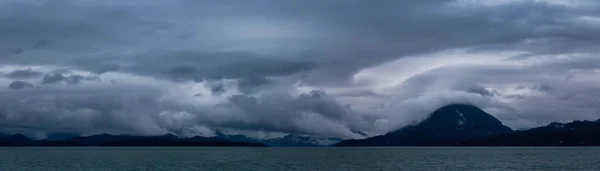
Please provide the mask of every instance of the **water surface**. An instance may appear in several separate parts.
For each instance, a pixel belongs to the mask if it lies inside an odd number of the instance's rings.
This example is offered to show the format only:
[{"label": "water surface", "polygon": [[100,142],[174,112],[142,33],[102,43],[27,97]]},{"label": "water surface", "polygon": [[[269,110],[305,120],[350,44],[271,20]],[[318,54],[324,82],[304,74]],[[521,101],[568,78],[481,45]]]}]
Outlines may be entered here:
[{"label": "water surface", "polygon": [[77,171],[142,170],[146,171],[159,170],[310,170],[437,170],[542,170],[548,171],[557,170],[600,170],[600,148],[594,147],[469,147],[465,148],[451,147],[418,147],[396,148],[255,148],[193,147],[29,147],[25,148],[0,148],[0,171],[14,171],[25,170],[29,171],[44,170]]}]

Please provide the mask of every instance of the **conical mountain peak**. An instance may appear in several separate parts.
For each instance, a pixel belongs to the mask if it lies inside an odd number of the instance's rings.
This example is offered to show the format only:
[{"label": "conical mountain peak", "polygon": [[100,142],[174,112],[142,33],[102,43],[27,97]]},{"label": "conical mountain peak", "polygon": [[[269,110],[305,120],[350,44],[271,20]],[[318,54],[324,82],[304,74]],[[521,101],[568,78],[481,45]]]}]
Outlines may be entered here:
[{"label": "conical mountain peak", "polygon": [[422,145],[426,146],[433,145],[457,145],[460,141],[513,132],[510,128],[505,126],[497,119],[476,106],[465,104],[451,104],[440,108],[431,113],[427,119],[416,125],[405,127],[396,131],[391,132],[382,136],[378,136],[360,140],[350,140],[341,142],[336,145],[343,146],[369,145],[382,146],[405,146]]},{"label": "conical mountain peak", "polygon": [[494,133],[510,132],[512,130],[505,126],[497,119],[476,106],[465,104],[452,104],[440,108],[433,112],[428,119],[425,120],[416,126],[429,129],[467,129],[475,131],[487,132]]}]

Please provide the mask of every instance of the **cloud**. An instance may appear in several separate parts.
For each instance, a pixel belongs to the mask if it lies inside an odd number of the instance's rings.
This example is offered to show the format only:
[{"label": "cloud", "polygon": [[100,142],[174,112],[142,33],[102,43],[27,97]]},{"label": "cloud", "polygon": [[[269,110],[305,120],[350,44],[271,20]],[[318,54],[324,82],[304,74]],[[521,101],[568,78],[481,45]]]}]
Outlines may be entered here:
[{"label": "cloud", "polygon": [[365,123],[355,116],[353,116],[351,110],[323,92],[319,91],[313,91],[308,93],[303,93],[296,97],[280,92],[273,92],[257,97],[242,95],[234,95],[229,98],[227,108],[233,108],[231,112],[244,119],[238,120],[232,119],[224,125],[214,124],[236,128],[242,130],[261,130],[271,132],[289,132],[322,136],[333,135],[345,137],[352,137],[356,138],[361,136],[353,132]]},{"label": "cloud", "polygon": [[28,82],[24,81],[13,81],[13,82],[9,84],[8,88],[14,90],[29,88],[33,88],[34,86],[34,85]]},{"label": "cloud", "polygon": [[141,0],[123,1],[28,1],[6,0],[0,2],[0,72],[0,84],[39,85],[32,89],[0,89],[0,129],[28,131],[33,133],[72,130],[89,133],[103,133],[159,134],[168,132],[186,135],[212,135],[214,130],[231,130],[255,135],[293,133],[350,138],[361,137],[359,131],[371,135],[382,134],[423,119],[432,111],[445,104],[464,102],[473,103],[483,108],[513,128],[527,128],[552,122],[600,118],[597,93],[600,40],[600,4],[594,0],[570,1],[513,1],[509,0],[479,1],[450,0],[364,1],[315,0],[293,1],[259,0],[250,4],[240,0],[224,1],[145,1]]},{"label": "cloud", "polygon": [[[595,73],[595,69],[583,69],[586,67],[563,67],[570,64],[572,60],[586,60],[591,64],[599,61],[595,58],[579,57],[575,56],[557,60],[559,54],[548,58],[552,60],[536,60],[532,61],[526,60],[489,62],[494,58],[510,58],[512,55],[472,54],[475,59],[461,52],[460,59],[467,60],[457,64],[452,60],[445,62],[441,58],[446,58],[453,55],[448,53],[434,54],[428,57],[428,61],[441,62],[431,69],[418,72],[413,72],[406,76],[397,78],[401,83],[399,87],[381,87],[382,91],[392,92],[399,91],[393,96],[407,98],[435,96],[436,93],[447,91],[455,91],[473,94],[491,103],[478,105],[487,108],[490,112],[510,126],[516,128],[527,128],[549,123],[553,121],[592,120],[600,116],[596,114],[598,110],[594,104],[598,95],[593,93],[595,88],[591,87],[598,79],[564,80],[573,72],[583,75]],[[393,72],[402,68],[411,67],[422,69],[433,65],[429,62],[411,63],[394,63],[378,68],[367,70],[356,78],[360,80],[364,76],[368,76],[382,72]],[[396,80],[382,80],[386,82],[393,82]],[[560,64],[561,67],[552,67]],[[384,75],[382,78],[391,78]],[[576,101],[574,97],[581,98]],[[407,61],[407,58],[400,61]],[[417,64],[423,66],[413,66]]]},{"label": "cloud", "polygon": [[42,79],[42,84],[50,84],[59,83],[74,84],[78,84],[82,81],[86,80],[87,81],[96,81],[100,80],[100,77],[96,76],[85,76],[74,74],[67,76],[65,76],[61,73],[54,72],[52,73],[46,74]]},{"label": "cloud", "polygon": [[31,69],[27,69],[25,70],[15,70],[7,74],[8,77],[12,79],[26,79],[39,77],[44,73],[36,71],[35,71]]},{"label": "cloud", "polygon": [[272,81],[268,79],[261,77],[250,77],[246,78],[238,80],[237,85],[237,89],[242,92],[247,94],[251,93],[262,86],[267,85],[272,83]]},{"label": "cloud", "polygon": [[[75,130],[85,133],[104,132],[126,134],[158,135],[168,133],[173,133],[186,136],[197,135],[213,135],[214,130],[223,129],[234,129],[243,131],[290,132],[325,136],[330,135],[345,137],[363,137],[350,131],[356,126],[346,120],[361,123],[359,119],[349,114],[349,109],[340,104],[323,92],[316,91],[295,96],[286,91],[277,90],[258,96],[238,95],[224,96],[223,94],[211,96],[195,96],[187,93],[191,91],[211,91],[210,87],[202,86],[192,87],[193,90],[181,89],[175,82],[155,81],[151,84],[145,84],[140,81],[131,81],[118,85],[95,82],[85,84],[92,87],[79,86],[75,89],[67,85],[40,88],[25,92],[11,92],[0,96],[2,116],[0,124],[13,129],[42,130],[53,132],[60,132],[68,130]],[[130,80],[141,79],[136,77],[128,77],[123,80]],[[172,87],[167,90],[160,87]],[[324,133],[320,130],[329,130]]]}]

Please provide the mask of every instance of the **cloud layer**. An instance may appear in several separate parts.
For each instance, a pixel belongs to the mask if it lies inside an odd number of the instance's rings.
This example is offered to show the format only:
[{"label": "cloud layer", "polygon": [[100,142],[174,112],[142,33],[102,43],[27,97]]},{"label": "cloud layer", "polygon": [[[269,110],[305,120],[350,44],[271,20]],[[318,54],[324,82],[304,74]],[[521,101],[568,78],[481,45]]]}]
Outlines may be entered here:
[{"label": "cloud layer", "polygon": [[33,134],[70,131],[87,134],[112,133],[153,135],[168,133],[211,136],[217,130],[250,134],[291,133],[352,138],[381,134],[421,120],[438,107],[452,103],[473,103],[493,114],[506,124],[517,129],[533,127],[551,122],[600,118],[600,94],[598,90],[600,65],[600,4],[596,1],[528,0],[524,1],[502,0],[485,1],[471,0],[394,1],[340,0],[319,0],[293,1],[260,0],[250,3],[241,0],[221,1],[194,1],[190,0],[160,1],[133,0],[125,2],[113,0],[99,1],[86,0],[38,1],[5,0],[0,2],[0,80],[5,87],[0,89],[0,129],[6,132],[27,132]]}]

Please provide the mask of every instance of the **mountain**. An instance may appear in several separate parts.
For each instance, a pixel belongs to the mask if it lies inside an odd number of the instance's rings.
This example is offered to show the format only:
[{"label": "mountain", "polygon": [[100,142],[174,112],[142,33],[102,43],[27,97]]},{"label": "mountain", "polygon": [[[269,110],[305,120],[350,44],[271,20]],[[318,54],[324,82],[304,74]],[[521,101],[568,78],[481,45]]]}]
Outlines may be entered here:
[{"label": "mountain", "polygon": [[85,136],[79,136],[64,140],[62,141],[70,142],[83,145],[86,146],[100,146],[104,144],[117,142],[121,142],[130,141],[138,139],[151,138],[151,137],[138,136],[128,135],[119,135],[101,134],[97,134],[99,135]]},{"label": "mountain", "polygon": [[582,121],[574,121],[566,124],[558,123],[552,123],[546,126],[531,129],[523,131],[516,131],[512,133],[487,137],[475,140],[464,142],[463,145],[472,146],[583,146],[600,146],[600,122]]},{"label": "mountain", "polygon": [[451,104],[438,109],[431,114],[427,119],[416,125],[408,126],[396,131],[383,135],[360,140],[346,140],[334,145],[338,146],[442,146],[459,145],[462,141],[495,135],[511,133],[512,129],[504,125],[498,120],[484,111],[472,105],[462,104]]},{"label": "mountain", "polygon": [[294,146],[298,147],[303,146],[326,146],[334,144],[343,140],[339,138],[319,138],[299,135],[297,134],[289,134],[281,138],[261,139],[252,138],[241,135],[227,135],[221,132],[217,131],[216,137],[229,140],[231,141],[240,142],[259,143],[267,145],[265,146],[270,146],[285,147]]},{"label": "mountain", "polygon": [[47,134],[46,132],[47,140],[57,141],[60,140],[65,140],[70,139],[76,137],[80,135],[80,133],[64,132],[48,132]]},{"label": "mountain", "polygon": [[169,136],[159,136],[157,137],[145,137],[128,140],[124,141],[110,142],[99,145],[102,146],[229,146],[252,147],[261,147],[266,146],[259,143],[237,142],[222,139],[214,138],[198,137],[200,136],[188,138],[180,138]]},{"label": "mountain", "polygon": [[32,140],[26,136],[21,134],[7,135],[3,135],[0,135],[0,146],[12,146],[27,145],[32,144],[33,140]]},{"label": "mountain", "polygon": [[260,139],[252,138],[242,135],[228,135],[223,133],[219,131],[216,131],[216,135],[215,138],[224,139],[237,142],[243,142],[258,143],[262,143]]},{"label": "mountain", "polygon": [[32,140],[25,136],[20,134],[10,135],[0,135],[0,146],[253,146],[251,147],[260,146],[327,146],[342,141],[340,138],[318,138],[294,134],[290,134],[280,138],[264,139],[260,139],[252,138],[241,135],[227,135],[217,131],[217,136],[213,137],[200,137],[200,136],[185,138],[180,138],[170,134],[159,136],[145,136],[119,135],[101,134],[89,136],[73,136],[73,134],[60,134],[55,137],[42,140]]},{"label": "mountain", "polygon": [[35,141],[30,139],[25,136],[18,134],[14,135],[0,137],[0,146],[232,146],[255,147],[261,147],[265,145],[259,143],[237,142],[223,139],[215,138],[198,137],[182,138],[177,137],[171,134],[160,136],[143,136],[121,135],[117,135],[103,134],[84,137],[79,136],[64,140],[39,140]]},{"label": "mountain", "polygon": [[303,136],[295,134],[290,134],[280,138],[267,139],[269,140],[262,141],[265,145],[272,146],[325,146],[334,144],[341,141],[341,139],[337,138],[318,138],[306,136]]}]

